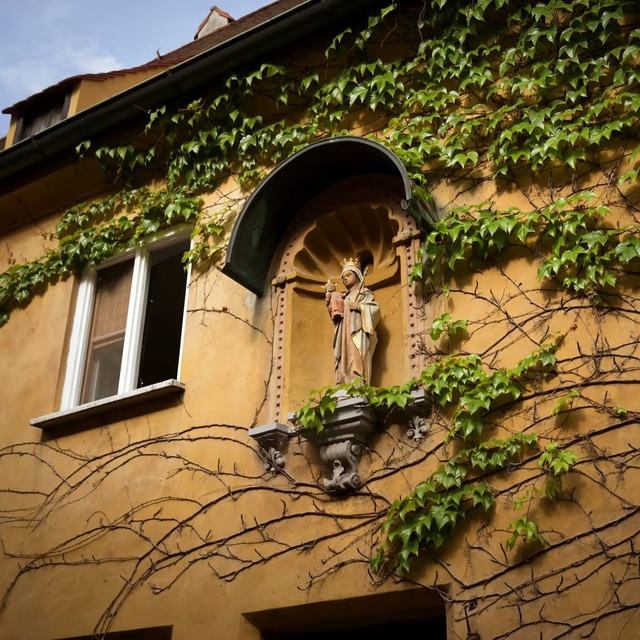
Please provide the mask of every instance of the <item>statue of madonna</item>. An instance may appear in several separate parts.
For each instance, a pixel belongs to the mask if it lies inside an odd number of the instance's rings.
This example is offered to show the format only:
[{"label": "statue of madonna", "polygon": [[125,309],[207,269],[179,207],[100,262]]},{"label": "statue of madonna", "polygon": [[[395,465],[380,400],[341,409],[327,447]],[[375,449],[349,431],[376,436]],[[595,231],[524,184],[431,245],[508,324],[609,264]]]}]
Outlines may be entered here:
[{"label": "statue of madonna", "polygon": [[341,278],[347,290],[345,294],[338,293],[330,282],[325,286],[327,307],[331,318],[334,323],[334,334],[335,378],[336,384],[343,384],[361,378],[369,385],[371,381],[371,370],[373,354],[377,343],[375,328],[380,318],[380,310],[372,292],[365,286],[359,260],[351,258],[341,263],[343,267]]}]

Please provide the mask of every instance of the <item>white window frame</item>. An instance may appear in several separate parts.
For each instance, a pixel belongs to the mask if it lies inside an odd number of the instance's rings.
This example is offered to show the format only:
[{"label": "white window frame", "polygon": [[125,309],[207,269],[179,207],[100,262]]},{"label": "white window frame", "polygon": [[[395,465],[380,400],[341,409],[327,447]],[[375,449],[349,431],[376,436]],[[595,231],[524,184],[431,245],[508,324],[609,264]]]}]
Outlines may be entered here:
[{"label": "white window frame", "polygon": [[[80,406],[96,291],[98,271],[133,258],[134,262],[131,291],[127,316],[118,390],[117,395],[136,390],[144,329],[151,263],[150,254],[155,251],[189,239],[192,227],[185,225],[180,225],[149,237],[138,247],[129,249],[97,265],[90,265],[83,275],[79,285],[75,312],[70,340],[65,379],[61,400],[61,411]],[[191,265],[188,266],[177,377],[180,381],[188,299],[191,276]]]}]

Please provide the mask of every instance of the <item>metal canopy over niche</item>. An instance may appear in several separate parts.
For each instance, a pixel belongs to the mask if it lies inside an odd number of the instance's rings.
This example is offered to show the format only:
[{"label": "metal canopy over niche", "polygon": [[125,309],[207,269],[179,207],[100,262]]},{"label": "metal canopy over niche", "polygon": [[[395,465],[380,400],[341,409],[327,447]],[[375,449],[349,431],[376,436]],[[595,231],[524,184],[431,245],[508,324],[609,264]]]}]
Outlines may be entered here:
[{"label": "metal canopy over niche", "polygon": [[402,207],[412,215],[421,227],[429,228],[436,219],[435,210],[414,198],[409,177],[399,158],[391,151],[376,141],[352,136],[342,136],[319,141],[311,144],[283,162],[258,186],[245,205],[236,222],[231,235],[225,263],[222,272],[258,296],[263,296],[267,277],[273,258],[282,237],[290,223],[301,209],[323,191],[334,184],[355,176],[370,174],[387,174],[401,179],[398,184]]}]

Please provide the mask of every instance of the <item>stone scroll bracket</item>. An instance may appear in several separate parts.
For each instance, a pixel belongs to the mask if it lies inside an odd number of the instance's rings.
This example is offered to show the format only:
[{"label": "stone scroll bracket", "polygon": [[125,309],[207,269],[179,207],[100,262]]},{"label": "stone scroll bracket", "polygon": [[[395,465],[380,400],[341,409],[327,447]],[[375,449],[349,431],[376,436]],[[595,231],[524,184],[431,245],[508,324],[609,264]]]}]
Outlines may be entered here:
[{"label": "stone scroll bracket", "polygon": [[430,432],[431,426],[427,421],[426,418],[418,415],[414,415],[409,422],[410,427],[407,432],[407,437],[413,440],[417,444],[421,444]]},{"label": "stone scroll bracket", "polygon": [[329,480],[323,479],[325,487],[328,491],[340,491],[353,489],[357,490],[362,483],[362,481],[357,471],[358,461],[363,445],[357,444],[350,440],[341,442],[337,442],[321,447],[321,457],[323,461],[332,471],[332,478]]},{"label": "stone scroll bracket", "polygon": [[413,402],[402,409],[396,409],[386,415],[380,412],[377,418],[382,422],[396,422],[407,423],[409,427],[406,435],[417,444],[421,444],[431,431],[431,424],[428,420],[432,410],[432,400],[429,392],[424,389],[417,389],[412,392]]},{"label": "stone scroll bracket", "polygon": [[255,439],[259,444],[263,454],[265,469],[274,473],[285,467],[286,460],[282,452],[285,449],[289,439],[293,435],[293,430],[278,422],[249,429],[249,436]]},{"label": "stone scroll bracket", "polygon": [[324,428],[322,432],[304,431],[300,432],[301,436],[320,448],[320,457],[333,475],[330,479],[323,479],[326,491],[342,491],[357,490],[362,482],[357,470],[360,455],[370,436],[377,426],[377,418],[374,410],[366,399],[344,395],[337,397],[337,405],[335,411],[323,420]]},{"label": "stone scroll bracket", "polygon": [[[413,392],[414,401],[404,409],[383,415],[372,407],[368,400],[362,397],[338,396],[335,411],[323,420],[324,429],[320,432],[310,431],[298,431],[301,437],[319,447],[321,459],[329,470],[331,477],[323,479],[325,490],[332,492],[340,492],[358,490],[363,483],[358,471],[358,464],[362,451],[373,432],[390,419],[409,423],[410,427],[407,436],[419,444],[428,435],[430,428],[427,419],[431,409],[431,398],[427,391],[420,389]],[[289,414],[289,419],[293,419],[293,414]]]}]

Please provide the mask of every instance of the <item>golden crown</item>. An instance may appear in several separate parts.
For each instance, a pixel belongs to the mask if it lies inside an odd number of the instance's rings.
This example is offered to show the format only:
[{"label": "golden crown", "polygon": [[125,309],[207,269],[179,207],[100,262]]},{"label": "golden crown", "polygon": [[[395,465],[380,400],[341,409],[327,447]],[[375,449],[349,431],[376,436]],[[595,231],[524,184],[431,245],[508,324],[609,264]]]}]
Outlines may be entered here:
[{"label": "golden crown", "polygon": [[358,269],[359,271],[361,268],[361,263],[359,259],[351,257],[342,261],[341,260],[341,265],[343,269],[343,270],[349,267],[354,267]]}]

